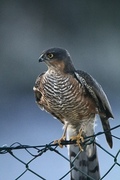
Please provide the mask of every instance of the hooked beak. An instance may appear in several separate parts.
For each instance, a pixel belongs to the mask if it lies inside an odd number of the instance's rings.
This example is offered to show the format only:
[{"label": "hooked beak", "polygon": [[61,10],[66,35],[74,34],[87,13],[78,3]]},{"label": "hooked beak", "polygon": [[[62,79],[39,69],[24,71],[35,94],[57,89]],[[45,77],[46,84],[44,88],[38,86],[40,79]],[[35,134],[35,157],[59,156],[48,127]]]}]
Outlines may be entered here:
[{"label": "hooked beak", "polygon": [[43,62],[44,60],[44,55],[42,53],[41,56],[39,58],[39,62]]}]

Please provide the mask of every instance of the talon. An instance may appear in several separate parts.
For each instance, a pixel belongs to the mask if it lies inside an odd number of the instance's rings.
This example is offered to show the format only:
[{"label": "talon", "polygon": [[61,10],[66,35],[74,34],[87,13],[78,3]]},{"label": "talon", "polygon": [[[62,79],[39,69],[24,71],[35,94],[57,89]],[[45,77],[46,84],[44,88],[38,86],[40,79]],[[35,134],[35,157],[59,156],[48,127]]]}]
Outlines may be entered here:
[{"label": "talon", "polygon": [[63,144],[62,146],[61,142],[66,140],[66,136],[62,136],[59,140],[55,140],[54,143],[54,144],[58,144],[60,148],[63,148]]},{"label": "talon", "polygon": [[62,136],[59,140],[55,140],[54,143],[54,144],[58,144],[61,149],[63,146],[61,143],[61,142],[66,140],[66,133],[68,124],[66,123],[64,126],[64,131]]},{"label": "talon", "polygon": [[84,137],[82,136],[83,130],[81,128],[78,134],[79,135],[73,136],[69,139],[72,141],[74,141],[75,140],[77,145],[79,146],[81,152],[82,150],[83,152],[83,149],[81,145],[81,141],[83,144],[84,140]]}]

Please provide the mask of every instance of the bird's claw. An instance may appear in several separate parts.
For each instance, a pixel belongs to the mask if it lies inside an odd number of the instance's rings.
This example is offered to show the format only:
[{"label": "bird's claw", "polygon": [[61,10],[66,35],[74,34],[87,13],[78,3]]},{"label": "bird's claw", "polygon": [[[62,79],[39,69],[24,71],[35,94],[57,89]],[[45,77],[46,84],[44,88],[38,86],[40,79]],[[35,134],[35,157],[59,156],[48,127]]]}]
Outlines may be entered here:
[{"label": "bird's claw", "polygon": [[62,146],[61,142],[66,140],[66,136],[62,136],[59,140],[55,140],[54,143],[54,144],[58,144],[60,148],[63,148],[63,144]]},{"label": "bird's claw", "polygon": [[79,147],[81,152],[82,150],[83,152],[83,149],[81,145],[82,142],[83,144],[84,140],[84,139],[82,135],[83,131],[81,128],[78,134],[79,135],[73,136],[69,139],[72,141],[76,141],[76,143]]}]

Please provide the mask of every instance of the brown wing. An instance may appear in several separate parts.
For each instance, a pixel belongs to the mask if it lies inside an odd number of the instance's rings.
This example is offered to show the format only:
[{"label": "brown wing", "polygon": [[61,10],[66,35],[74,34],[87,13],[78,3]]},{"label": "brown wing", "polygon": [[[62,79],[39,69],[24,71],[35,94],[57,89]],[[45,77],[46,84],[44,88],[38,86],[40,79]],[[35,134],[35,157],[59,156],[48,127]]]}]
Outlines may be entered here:
[{"label": "brown wing", "polygon": [[105,93],[102,88],[100,84],[98,84],[98,82],[90,75],[83,71],[76,71],[75,74],[77,78],[83,85],[90,94],[95,100],[96,102],[97,107],[98,105],[99,112],[103,114],[108,118],[110,117],[113,118],[113,116],[110,104]]},{"label": "brown wing", "polygon": [[61,119],[61,118],[56,115],[56,112],[53,112],[50,108],[49,106],[48,108],[48,105],[46,101],[48,100],[45,100],[44,94],[43,90],[44,92],[43,83],[43,77],[45,73],[41,73],[43,74],[40,74],[37,78],[35,82],[35,87],[34,85],[33,89],[35,96],[36,102],[41,109],[44,110],[44,109],[51,114],[56,118],[58,119],[63,123],[64,123]]},{"label": "brown wing", "polygon": [[35,82],[35,86],[33,88],[35,96],[36,101],[37,103],[40,102],[42,95],[41,91],[40,90],[40,86],[42,78],[44,74],[43,72],[42,74],[40,74],[37,78]]},{"label": "brown wing", "polygon": [[103,128],[105,132],[106,139],[108,143],[110,146],[111,148],[112,146],[112,140],[108,118],[113,118],[113,116],[110,104],[105,93],[102,88],[100,84],[98,84],[98,82],[90,75],[83,71],[78,70],[78,71],[75,72],[75,75],[78,81],[84,86],[86,90],[89,94],[91,97],[92,98],[94,99],[99,112],[99,113]]}]

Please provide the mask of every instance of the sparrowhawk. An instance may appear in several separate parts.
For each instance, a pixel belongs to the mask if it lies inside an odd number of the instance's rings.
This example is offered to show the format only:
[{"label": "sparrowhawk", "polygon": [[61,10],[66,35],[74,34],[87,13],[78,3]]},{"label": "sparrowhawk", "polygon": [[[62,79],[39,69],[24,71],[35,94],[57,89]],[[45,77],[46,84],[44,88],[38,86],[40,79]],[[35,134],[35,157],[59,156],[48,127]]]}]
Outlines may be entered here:
[{"label": "sparrowhawk", "polygon": [[[71,173],[71,180],[86,180],[90,179],[90,177],[96,180],[100,179],[99,165],[97,155],[96,144],[92,143],[83,147],[79,146],[79,140],[84,141],[85,137],[94,135],[95,118],[96,114],[99,114],[108,144],[112,148],[113,143],[108,119],[113,117],[112,110],[106,95],[100,85],[92,76],[85,72],[80,70],[76,70],[72,62],[70,55],[67,50],[60,48],[52,48],[47,50],[42,53],[39,59],[40,62],[45,62],[48,68],[48,70],[40,75],[38,77],[33,88],[35,95],[37,104],[43,109],[50,113],[62,122],[64,126],[64,132],[62,138],[57,142],[61,143],[62,139],[72,140],[76,140],[78,145],[72,145],[74,144],[68,146],[71,165],[72,170]],[[77,159],[74,159],[76,156],[77,155]]]}]

